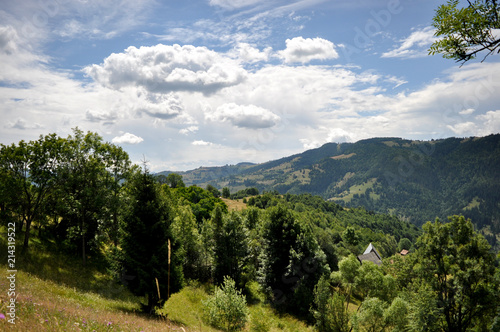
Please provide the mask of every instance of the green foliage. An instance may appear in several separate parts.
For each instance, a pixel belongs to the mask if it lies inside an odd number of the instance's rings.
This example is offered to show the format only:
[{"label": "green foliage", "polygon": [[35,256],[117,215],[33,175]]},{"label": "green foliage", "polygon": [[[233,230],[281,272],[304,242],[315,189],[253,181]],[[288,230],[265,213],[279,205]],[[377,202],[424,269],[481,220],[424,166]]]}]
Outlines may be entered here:
[{"label": "green foliage", "polygon": [[2,198],[2,213],[10,211],[20,216],[26,225],[24,250],[28,245],[32,222],[36,222],[41,226],[46,226],[50,217],[55,221],[62,219],[57,228],[61,242],[71,242],[80,246],[84,264],[88,253],[87,248],[98,249],[99,236],[108,235],[114,240],[118,230],[118,216],[121,202],[119,195],[122,180],[126,178],[130,164],[127,154],[120,148],[114,145],[102,142],[102,138],[94,133],[84,133],[76,127],[73,135],[65,139],[53,134],[42,136],[37,141],[21,142],[17,145],[1,146],[0,153],[0,179],[5,190],[0,190]]},{"label": "green foliage", "polygon": [[407,238],[403,238],[399,241],[398,246],[398,251],[401,252],[403,250],[410,250],[412,246],[412,242]]},{"label": "green foliage", "polygon": [[208,191],[196,186],[192,186],[188,187],[179,187],[174,191],[178,198],[182,198],[189,202],[193,213],[195,216],[198,224],[201,224],[204,219],[209,219],[212,212],[217,205],[220,205],[224,212],[227,212],[227,207],[225,203],[219,198],[214,196],[212,192]]},{"label": "green foliage", "polygon": [[365,299],[362,304],[358,313],[355,314],[353,318],[353,323],[354,331],[372,331],[374,332],[385,331],[384,312],[387,306],[387,304],[381,300],[375,297]]},{"label": "green foliage", "polygon": [[362,265],[359,267],[357,275],[355,278],[356,291],[361,294],[362,298],[371,297],[384,297],[387,293],[384,286],[384,276],[380,267],[374,263],[369,261],[364,261]]},{"label": "green foliage", "polygon": [[324,276],[319,279],[314,291],[314,308],[312,312],[316,322],[315,327],[320,332],[346,332],[350,331],[348,304],[344,296],[336,292],[332,293],[332,289],[327,277]]},{"label": "green foliage", "polygon": [[99,236],[101,232],[109,229],[111,234],[118,231],[118,215],[120,211],[121,203],[118,197],[121,189],[120,181],[127,177],[129,166],[128,156],[122,149],[108,143],[103,143],[101,137],[94,133],[84,134],[80,129],[74,129],[74,135],[67,138],[62,146],[63,159],[57,170],[57,195],[60,204],[56,204],[58,215],[64,219],[60,228],[64,237],[80,244],[82,259],[85,264],[87,253],[87,247],[98,248],[95,238]]},{"label": "green foliage", "polygon": [[[177,245],[172,235],[173,213],[168,201],[152,175],[146,171],[134,175],[129,187],[131,198],[130,206],[124,219],[122,245],[124,260],[123,265],[127,276],[127,286],[135,295],[146,295],[148,300],[147,308],[149,312],[160,303],[161,299],[158,294],[156,281],[160,286],[160,297],[166,298],[169,290],[172,293],[177,291],[182,287],[183,281],[182,269],[177,250]],[[170,273],[168,267],[169,257],[171,262]]]},{"label": "green foliage", "polygon": [[325,254],[321,251],[307,226],[296,219],[292,212],[282,205],[268,209],[267,219],[263,227],[263,236],[264,246],[260,259],[259,280],[276,308],[293,313],[306,318],[313,300],[313,290],[320,277],[328,271]]},{"label": "green foliage", "polygon": [[414,291],[408,293],[409,302],[408,313],[408,326],[410,331],[442,331],[440,324],[442,317],[442,308],[438,308],[438,299],[436,294],[428,284],[422,284],[418,285],[418,280],[414,289]]},{"label": "green foliage", "polygon": [[339,263],[339,269],[338,273],[334,272],[335,275],[339,275],[334,277],[334,279],[339,281],[346,286],[351,287],[355,285],[356,281],[359,276],[361,266],[359,260],[352,254],[347,257],[343,258]]},{"label": "green foliage", "polygon": [[177,214],[172,225],[172,234],[173,236],[179,244],[178,256],[182,264],[183,272],[186,279],[200,279],[203,273],[202,268],[202,251],[203,253],[201,237],[198,230],[196,220],[189,205],[180,205]]},{"label": "green foliage", "polygon": [[230,194],[231,199],[237,199],[246,198],[244,197],[259,195],[259,191],[257,188],[253,188],[253,187],[251,188],[247,188],[239,191],[231,195]]},{"label": "green foliage", "polygon": [[240,285],[243,268],[248,251],[247,244],[248,233],[243,221],[238,213],[234,212],[223,216],[221,221],[215,220],[213,222],[215,226],[214,233],[215,244],[214,253],[214,278],[216,283],[222,283],[227,275],[230,277],[239,285]]},{"label": "green foliage", "polygon": [[[118,147],[102,141],[98,135],[75,130],[74,135],[64,140],[52,134],[37,141],[1,148],[0,153],[0,212],[3,221],[26,222],[29,214],[38,235],[31,228],[31,247],[43,241],[54,250],[80,247],[91,264],[97,260],[141,298],[147,297],[149,310],[163,302],[168,292],[169,241],[171,250],[170,293],[182,289],[184,276],[194,282],[205,282],[207,289],[218,283],[217,294],[233,293],[243,298],[237,287],[242,289],[251,305],[252,317],[247,329],[260,331],[305,329],[303,324],[287,324],[296,319],[282,320],[290,314],[313,323],[321,331],[371,330],[390,331],[457,331],[494,329],[498,327],[500,288],[500,270],[487,242],[464,217],[453,216],[448,223],[427,223],[422,231],[395,216],[377,214],[365,208],[345,208],[338,204],[310,194],[280,194],[275,191],[248,198],[253,205],[242,211],[228,213],[228,208],[214,193],[214,188],[184,187],[170,188],[163,177],[154,176],[130,166],[127,155]],[[338,144],[333,151],[329,146],[305,154],[303,160],[288,161],[290,166],[305,167],[310,160],[315,160],[314,164],[332,171],[352,166],[357,174],[363,174],[362,168],[355,163],[356,159],[371,160],[361,155],[376,149],[376,143],[391,149],[385,144],[372,140],[361,143],[357,154]],[[201,324],[201,303],[208,295],[197,286],[166,302],[170,314],[175,302],[175,310],[194,310],[194,314],[176,316],[181,320],[188,316],[191,327]],[[366,262],[361,265],[356,256],[371,242],[386,258],[381,266]],[[43,278],[65,270],[37,260],[31,262],[29,271]],[[372,186],[363,200],[378,194],[377,202],[383,206],[384,193],[372,177],[377,172],[371,168],[371,175],[362,181]],[[469,194],[466,212],[487,206],[480,189]],[[468,175],[483,184],[482,177],[461,170],[469,163],[452,158],[461,176],[450,175],[448,180],[459,182]],[[447,140],[439,143],[432,154],[449,156],[457,141]],[[486,156],[497,143],[495,136],[476,140],[491,146],[481,150]],[[468,158],[468,149],[477,148],[465,141],[460,144],[461,158]],[[413,243],[414,247],[408,256],[393,255],[402,248],[409,248]],[[488,193],[494,198],[498,196],[493,175]],[[316,167],[300,173],[315,181]],[[207,314],[222,322],[224,315],[207,309]],[[20,261],[34,257],[27,251]],[[494,221],[486,234],[494,234]],[[400,182],[398,189],[404,191],[409,188]],[[446,185],[442,189],[449,194],[452,187]],[[244,193],[256,193],[254,189],[246,189]],[[224,330],[234,328],[224,322]],[[215,307],[216,299],[206,302]],[[437,162],[435,172],[444,165]],[[336,190],[336,184],[324,190]],[[398,154],[407,151],[400,146]],[[36,209],[37,200],[43,206]],[[261,304],[268,299],[271,305]]]},{"label": "green foliage", "polygon": [[463,216],[454,216],[449,218],[449,223],[444,224],[437,220],[433,223],[428,222],[424,227],[424,233],[418,242],[418,255],[420,259],[417,269],[420,271],[422,280],[426,282],[437,296],[438,309],[442,310],[443,316],[440,324],[444,330],[453,331],[464,331],[479,320],[489,319],[496,314],[500,297],[498,280],[494,279],[495,269],[495,259],[486,240],[480,234],[476,233],[470,220],[466,220]]},{"label": "green foliage", "polygon": [[458,8],[460,1],[456,0],[450,0],[438,8],[433,19],[433,25],[436,29],[435,36],[440,38],[433,43],[428,52],[433,55],[440,52],[444,58],[451,59],[464,63],[476,57],[476,55],[483,51],[487,52],[485,58],[499,49],[500,45],[500,39],[495,33],[495,29],[500,29],[500,22],[499,18],[500,8],[500,4],[493,0],[481,0],[469,1],[466,7]]},{"label": "green foliage", "polygon": [[357,234],[356,235],[356,231],[353,227],[349,226],[348,226],[342,234],[342,237],[343,241],[350,245],[355,246],[359,243],[359,238]]},{"label": "green foliage", "polygon": [[407,327],[409,323],[408,315],[409,313],[409,303],[400,297],[396,297],[392,302],[390,306],[384,311],[384,320],[386,325],[391,331],[396,332],[402,332],[407,331]]},{"label": "green foliage", "polygon": [[248,310],[245,297],[236,288],[234,280],[228,277],[226,277],[221,287],[216,287],[213,295],[203,302],[204,307],[205,319],[209,324],[225,331],[234,331],[241,330],[245,325],[248,318]]},{"label": "green foliage", "polygon": [[185,187],[182,176],[176,173],[171,173],[167,175],[164,181],[168,185],[172,188],[174,189],[177,188],[181,188]]},{"label": "green foliage", "polygon": [[220,191],[212,185],[208,184],[206,188],[206,190],[212,193],[212,194],[215,198],[219,198],[221,195]]}]

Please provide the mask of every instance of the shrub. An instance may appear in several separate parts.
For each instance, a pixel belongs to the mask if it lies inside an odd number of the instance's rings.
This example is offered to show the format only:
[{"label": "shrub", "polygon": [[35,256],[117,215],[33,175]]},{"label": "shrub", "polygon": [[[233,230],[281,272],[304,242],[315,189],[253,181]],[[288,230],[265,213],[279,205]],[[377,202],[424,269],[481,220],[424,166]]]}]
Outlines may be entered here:
[{"label": "shrub", "polygon": [[229,277],[225,277],[223,285],[220,288],[216,287],[213,295],[203,302],[205,320],[211,325],[225,331],[235,331],[241,329],[245,326],[248,316],[248,309],[246,305],[246,300],[239,290],[236,289],[234,280]]}]

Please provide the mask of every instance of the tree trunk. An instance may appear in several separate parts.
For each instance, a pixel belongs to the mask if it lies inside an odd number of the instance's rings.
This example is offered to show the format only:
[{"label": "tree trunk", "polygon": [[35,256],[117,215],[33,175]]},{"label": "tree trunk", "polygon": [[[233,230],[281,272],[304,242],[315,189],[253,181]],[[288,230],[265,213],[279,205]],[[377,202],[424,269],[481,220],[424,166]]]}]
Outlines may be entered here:
[{"label": "tree trunk", "polygon": [[30,234],[31,220],[29,217],[27,220],[26,218],[26,227],[24,241],[22,250],[23,254],[28,249],[29,241]]},{"label": "tree trunk", "polygon": [[81,224],[81,236],[82,244],[81,242],[82,248],[82,258],[83,266],[87,265],[86,264],[86,250],[85,239],[84,224],[83,219],[82,217]]}]

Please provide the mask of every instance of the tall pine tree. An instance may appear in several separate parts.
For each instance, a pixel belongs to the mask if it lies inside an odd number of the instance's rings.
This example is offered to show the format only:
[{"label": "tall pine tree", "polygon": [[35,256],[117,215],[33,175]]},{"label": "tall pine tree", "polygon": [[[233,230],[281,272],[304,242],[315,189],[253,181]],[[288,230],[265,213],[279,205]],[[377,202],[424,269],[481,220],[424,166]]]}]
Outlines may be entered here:
[{"label": "tall pine tree", "polygon": [[279,205],[268,210],[268,219],[263,228],[263,234],[264,246],[261,257],[261,264],[259,272],[261,284],[270,296],[273,304],[277,309],[303,317],[307,317],[314,298],[313,294],[314,288],[321,276],[330,271],[326,261],[326,256],[319,247],[310,230],[306,224],[297,220],[294,214],[283,205]]},{"label": "tall pine tree", "polygon": [[[155,182],[155,178],[147,170],[135,174],[131,181],[129,210],[124,218],[122,244],[127,286],[134,294],[147,297],[148,301],[146,309],[150,312],[166,298],[168,291],[172,293],[179,290],[182,286],[183,281],[182,268],[176,254],[176,245],[170,227],[173,221],[173,214],[167,198],[163,194],[159,185]],[[171,244],[171,264],[169,272],[169,239]],[[158,292],[157,283],[160,287]]]}]

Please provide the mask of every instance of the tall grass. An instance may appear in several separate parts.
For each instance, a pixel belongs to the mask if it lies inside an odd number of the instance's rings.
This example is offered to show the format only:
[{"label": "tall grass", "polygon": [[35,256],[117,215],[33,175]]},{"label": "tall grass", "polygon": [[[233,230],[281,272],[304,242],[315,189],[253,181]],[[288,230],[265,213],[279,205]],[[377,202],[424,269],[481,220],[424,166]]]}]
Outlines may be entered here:
[{"label": "tall grass", "polygon": [[0,331],[174,331],[180,329],[167,319],[148,316],[140,313],[140,304],[144,299],[132,295],[127,289],[115,282],[105,268],[103,260],[93,258],[84,267],[80,259],[59,251],[53,241],[41,241],[34,236],[30,242],[30,250],[21,255],[19,242],[16,249],[16,267],[17,271],[15,280],[16,298],[15,324],[10,323],[7,306],[10,300],[8,292],[8,271],[6,254],[7,250],[5,228],[0,228],[0,315]]},{"label": "tall grass", "polygon": [[[140,313],[141,303],[145,303],[145,299],[133,295],[124,287],[115,281],[106,269],[106,262],[100,258],[91,257],[83,267],[81,258],[59,251],[55,242],[48,240],[41,241],[34,236],[30,242],[30,250],[24,254],[19,253],[21,246],[18,242],[16,257],[16,315],[15,324],[8,323],[8,278],[6,234],[4,227],[0,227],[0,315],[0,331],[186,331],[201,331],[212,332],[217,330],[207,324],[203,317],[203,302],[213,292],[214,287],[210,285],[191,284],[172,296],[158,312],[159,316],[155,317]],[[264,299],[256,283],[249,290],[252,305],[249,306],[250,318],[243,331],[271,332],[276,331],[313,331],[306,324],[290,316],[280,316],[270,307],[263,303]]]},{"label": "tall grass", "polygon": [[[214,290],[211,286],[194,283],[182,289],[179,293],[175,294],[166,302],[164,306],[158,313],[167,317],[173,322],[183,326],[188,326],[197,331],[205,331],[209,332],[218,331],[209,325],[204,317],[203,306],[202,302],[205,301]],[[258,301],[249,306],[249,321],[245,326],[244,331],[260,332],[272,332],[281,331],[298,332],[303,331],[312,332],[313,328],[291,316],[287,315],[279,315],[270,306],[263,303]],[[261,298],[260,294],[254,294],[253,298]]]}]

